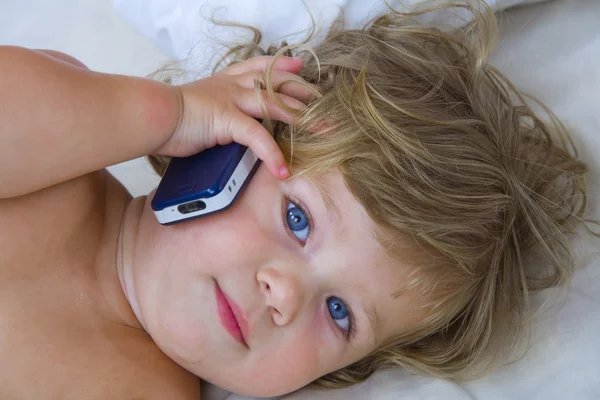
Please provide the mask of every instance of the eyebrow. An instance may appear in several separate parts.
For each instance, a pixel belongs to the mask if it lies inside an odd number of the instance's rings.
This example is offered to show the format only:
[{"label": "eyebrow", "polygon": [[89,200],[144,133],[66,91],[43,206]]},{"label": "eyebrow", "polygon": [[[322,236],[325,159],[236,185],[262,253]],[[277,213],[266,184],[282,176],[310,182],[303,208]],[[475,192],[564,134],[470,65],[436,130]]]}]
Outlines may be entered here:
[{"label": "eyebrow", "polygon": [[379,328],[379,317],[377,311],[374,307],[371,306],[363,308],[366,314],[369,325],[370,330],[375,346],[379,341],[379,334],[378,336]]},{"label": "eyebrow", "polygon": [[325,205],[329,220],[332,225],[334,231],[339,230],[340,226],[341,217],[341,213],[331,194],[323,182],[315,179],[310,180],[312,186],[316,189]]}]

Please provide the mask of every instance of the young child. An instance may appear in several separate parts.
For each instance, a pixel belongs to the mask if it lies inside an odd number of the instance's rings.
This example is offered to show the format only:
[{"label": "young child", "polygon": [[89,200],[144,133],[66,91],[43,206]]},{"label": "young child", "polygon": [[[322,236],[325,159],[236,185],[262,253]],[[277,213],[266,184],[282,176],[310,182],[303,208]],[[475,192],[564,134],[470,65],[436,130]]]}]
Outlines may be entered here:
[{"label": "young child", "polygon": [[[542,122],[503,76],[485,62],[495,34],[495,19],[488,10],[469,5],[475,19],[467,27],[448,32],[418,26],[405,15],[386,14],[361,31],[334,31],[315,49],[316,59],[262,56],[235,63],[210,77],[179,86],[145,79],[96,73],[65,54],[11,47],[0,47],[0,286],[0,399],[86,398],[199,399],[199,377],[236,393],[265,397],[288,393],[310,383],[338,387],[362,381],[379,368],[396,366],[449,379],[469,379],[504,361],[528,318],[527,293],[567,281],[574,269],[566,237],[585,213],[585,164],[578,160],[562,124]],[[250,146],[264,162],[238,201],[228,211],[171,226],[159,225],[150,207],[151,195],[132,198],[104,167],[151,153],[154,167],[162,172],[167,156],[185,156],[232,140]],[[273,118],[276,139],[253,118]],[[255,54],[256,46],[241,49],[242,58]],[[264,76],[265,90],[256,85]]]}]

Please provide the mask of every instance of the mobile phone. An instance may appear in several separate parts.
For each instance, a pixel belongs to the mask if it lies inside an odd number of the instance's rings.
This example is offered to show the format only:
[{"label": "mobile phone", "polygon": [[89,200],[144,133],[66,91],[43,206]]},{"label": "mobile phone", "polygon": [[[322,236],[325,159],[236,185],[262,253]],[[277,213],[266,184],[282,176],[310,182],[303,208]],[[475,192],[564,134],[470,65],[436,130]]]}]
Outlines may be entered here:
[{"label": "mobile phone", "polygon": [[159,223],[169,225],[196,218],[224,210],[230,207],[246,186],[260,163],[258,157],[248,147],[235,143],[225,145],[218,145],[192,156],[180,158],[172,158],[159,184],[151,202],[151,206]]}]

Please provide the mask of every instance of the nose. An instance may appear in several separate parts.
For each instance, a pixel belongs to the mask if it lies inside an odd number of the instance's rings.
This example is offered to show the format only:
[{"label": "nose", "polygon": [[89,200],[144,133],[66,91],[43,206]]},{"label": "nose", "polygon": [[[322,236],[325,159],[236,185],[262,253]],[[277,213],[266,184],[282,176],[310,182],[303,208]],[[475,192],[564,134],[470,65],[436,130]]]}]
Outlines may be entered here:
[{"label": "nose", "polygon": [[303,299],[303,291],[301,279],[294,274],[286,271],[282,271],[272,268],[267,267],[260,270],[257,275],[257,279],[259,283],[261,291],[265,297],[267,305],[270,307],[273,321],[279,326],[283,326],[290,323],[294,319],[302,305]]}]

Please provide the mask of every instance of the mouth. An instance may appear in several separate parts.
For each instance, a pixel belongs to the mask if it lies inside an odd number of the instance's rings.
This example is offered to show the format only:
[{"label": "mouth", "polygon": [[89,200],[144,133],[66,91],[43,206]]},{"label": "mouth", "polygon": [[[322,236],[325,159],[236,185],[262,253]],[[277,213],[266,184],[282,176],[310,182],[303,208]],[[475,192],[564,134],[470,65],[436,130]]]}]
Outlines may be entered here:
[{"label": "mouth", "polygon": [[221,290],[216,280],[215,281],[215,289],[217,308],[218,313],[221,323],[227,332],[237,341],[247,347],[248,347],[246,340],[248,329],[248,325],[247,321],[244,317],[241,308]]}]

